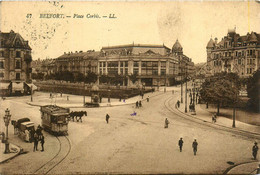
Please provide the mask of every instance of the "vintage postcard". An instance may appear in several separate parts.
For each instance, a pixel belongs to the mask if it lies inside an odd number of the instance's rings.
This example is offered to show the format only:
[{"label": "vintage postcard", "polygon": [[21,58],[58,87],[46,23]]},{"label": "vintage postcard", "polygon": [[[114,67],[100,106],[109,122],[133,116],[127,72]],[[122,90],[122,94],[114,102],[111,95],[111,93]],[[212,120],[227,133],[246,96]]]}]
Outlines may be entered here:
[{"label": "vintage postcard", "polygon": [[260,138],[259,92],[260,86],[260,5],[259,1],[197,1],[64,1],[0,1],[0,8],[0,140],[0,174],[260,174],[259,150]]}]

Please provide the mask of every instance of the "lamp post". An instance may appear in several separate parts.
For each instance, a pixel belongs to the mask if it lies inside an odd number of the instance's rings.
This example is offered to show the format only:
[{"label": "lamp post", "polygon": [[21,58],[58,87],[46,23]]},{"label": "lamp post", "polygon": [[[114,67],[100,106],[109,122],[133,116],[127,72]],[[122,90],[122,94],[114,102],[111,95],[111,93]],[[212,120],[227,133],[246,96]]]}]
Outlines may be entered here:
[{"label": "lamp post", "polygon": [[186,78],[185,91],[185,113],[187,113],[187,64],[186,62],[185,71],[185,78],[186,76],[185,80]]},{"label": "lamp post", "polygon": [[4,151],[5,154],[10,153],[8,139],[8,126],[11,119],[10,110],[7,108],[5,111],[5,116],[3,118],[5,123],[6,129],[6,134],[5,149],[5,153]]},{"label": "lamp post", "polygon": [[33,100],[33,86],[31,84],[31,103]]}]

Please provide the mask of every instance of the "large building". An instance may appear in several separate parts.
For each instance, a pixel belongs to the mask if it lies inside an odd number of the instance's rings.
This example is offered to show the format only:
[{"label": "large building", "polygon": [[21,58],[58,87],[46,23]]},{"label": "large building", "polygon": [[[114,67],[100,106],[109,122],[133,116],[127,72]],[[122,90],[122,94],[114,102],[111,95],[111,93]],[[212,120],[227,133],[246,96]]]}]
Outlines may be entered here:
[{"label": "large building", "polygon": [[81,51],[72,53],[72,52],[65,53],[61,56],[55,59],[55,63],[54,72],[61,72],[68,71],[76,73],[79,72],[86,76],[89,71],[96,73],[98,76],[98,83],[103,83],[104,77],[108,77],[108,79],[117,78],[121,80],[116,82],[122,85],[130,86],[134,83],[136,83],[148,86],[152,86],[173,85],[178,77],[180,69],[187,70],[189,74],[194,71],[194,64],[191,59],[184,55],[178,39],[171,49],[163,45],[134,44],[105,47],[102,47],[101,51],[99,52],[92,50],[85,52]]},{"label": "large building", "polygon": [[227,72],[232,72],[236,73],[241,77],[247,77],[253,74],[259,68],[260,62],[260,34],[255,32],[247,33],[247,35],[241,36],[237,34],[235,30],[228,30],[228,33],[219,43],[216,37],[214,42],[212,38],[211,38],[206,47],[207,53],[207,65],[210,69],[212,75],[213,74],[224,71]]},{"label": "large building", "polygon": [[138,82],[146,85],[147,86],[154,86],[167,85],[172,84],[174,79],[178,72],[178,60],[171,53],[171,49],[163,45],[154,45],[133,44],[125,45],[107,47],[103,47],[100,54],[98,68],[98,73],[100,76],[105,75],[111,76],[119,75],[126,76],[128,81],[123,83],[131,86],[131,82],[128,76],[132,75],[136,75]]},{"label": "large building", "polygon": [[31,63],[32,59],[31,54],[31,49],[27,41],[24,40],[20,34],[15,32],[11,30],[9,33],[0,32],[0,43],[1,41],[0,50],[0,77],[1,95],[8,95],[16,93],[27,93],[31,90],[27,83],[31,83]]}]

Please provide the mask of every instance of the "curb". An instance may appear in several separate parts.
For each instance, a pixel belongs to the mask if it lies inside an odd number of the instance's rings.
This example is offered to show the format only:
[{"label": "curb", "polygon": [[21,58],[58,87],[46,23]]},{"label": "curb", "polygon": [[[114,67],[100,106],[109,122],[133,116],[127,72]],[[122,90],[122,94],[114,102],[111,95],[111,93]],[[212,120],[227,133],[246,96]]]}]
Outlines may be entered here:
[{"label": "curb", "polygon": [[[128,105],[132,105],[136,103],[134,102],[131,103],[121,104],[116,105],[112,105],[108,103],[106,106],[99,106],[98,108],[110,107],[121,106]],[[89,107],[81,106],[66,106],[66,108],[87,108]],[[30,102],[26,102],[26,104],[33,106],[41,107],[43,105],[35,104],[34,104]],[[163,94],[165,93],[160,93],[156,95],[149,97],[152,98]],[[146,99],[147,98],[143,99],[140,101],[145,101]]]},{"label": "curb", "polygon": [[[246,132],[252,134],[254,134],[260,136],[259,133],[257,133],[249,131],[236,128],[229,127],[224,125],[221,125],[217,123],[214,123],[215,126],[217,126],[225,128],[231,129],[242,132]],[[206,123],[211,124],[211,122],[204,120],[200,118],[198,118],[193,115],[185,113],[179,110],[179,108],[176,108],[178,112],[179,112],[185,115],[194,118],[192,119],[196,119],[202,121]]]},{"label": "curb", "polygon": [[[223,172],[223,175],[229,174],[228,173],[229,171],[238,166],[250,163],[259,162],[256,160],[252,161],[249,161],[236,164],[229,167]],[[258,169],[253,169],[255,170],[250,173],[250,174],[256,170]]]},{"label": "curb", "polygon": [[2,164],[16,157],[21,154],[21,153],[23,149],[21,147],[14,144],[11,145],[15,145],[19,150],[17,153],[10,157],[0,162],[0,164]]}]

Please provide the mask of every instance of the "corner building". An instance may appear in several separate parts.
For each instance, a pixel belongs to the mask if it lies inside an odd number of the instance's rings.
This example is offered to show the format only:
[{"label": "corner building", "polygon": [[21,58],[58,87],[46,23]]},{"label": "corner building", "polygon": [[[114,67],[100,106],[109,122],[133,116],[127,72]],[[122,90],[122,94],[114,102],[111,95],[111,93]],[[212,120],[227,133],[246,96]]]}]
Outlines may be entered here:
[{"label": "corner building", "polygon": [[32,72],[31,65],[32,60],[31,53],[31,49],[27,41],[24,40],[20,34],[15,32],[11,30],[9,33],[0,32],[0,43],[1,41],[0,49],[0,73],[1,95],[20,94],[25,94],[30,93],[31,73]]},{"label": "corner building", "polygon": [[260,62],[260,34],[255,32],[247,33],[246,35],[242,36],[236,33],[234,29],[229,29],[227,34],[219,43],[217,38],[213,41],[212,37],[206,46],[207,54],[207,65],[210,69],[212,75],[216,73],[224,71],[229,72],[237,73],[241,77],[248,77],[252,75],[259,68]]}]

